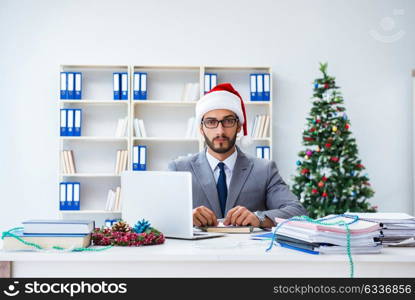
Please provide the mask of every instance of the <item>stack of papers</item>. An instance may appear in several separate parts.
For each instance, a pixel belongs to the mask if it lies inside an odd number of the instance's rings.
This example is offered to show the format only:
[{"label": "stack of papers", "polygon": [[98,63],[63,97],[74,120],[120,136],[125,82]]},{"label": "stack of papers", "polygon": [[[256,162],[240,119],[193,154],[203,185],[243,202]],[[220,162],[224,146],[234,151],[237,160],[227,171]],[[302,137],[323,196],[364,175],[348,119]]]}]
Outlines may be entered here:
[{"label": "stack of papers", "polygon": [[[304,221],[289,221],[280,226],[276,233],[276,241],[280,246],[313,254],[325,253],[326,254],[347,254],[347,231],[346,226],[338,225],[322,225],[311,223]],[[381,237],[380,224],[361,220],[349,225],[350,233],[350,244],[351,254],[379,253],[382,247],[379,241],[375,241]],[[272,232],[260,235],[253,235],[252,239],[271,239],[276,228],[273,228]],[[343,221],[349,224],[353,219],[345,217],[339,217],[339,218],[328,220],[327,223],[334,223],[339,221]],[[277,223],[285,222],[285,219],[275,218]],[[319,220],[325,219],[332,216],[328,216]]]},{"label": "stack of papers", "polygon": [[388,245],[397,246],[401,245],[404,246],[415,246],[414,240],[415,236],[415,217],[412,216],[405,213],[353,213],[353,215],[357,215],[360,219],[379,223],[383,235],[380,239],[384,245]]}]

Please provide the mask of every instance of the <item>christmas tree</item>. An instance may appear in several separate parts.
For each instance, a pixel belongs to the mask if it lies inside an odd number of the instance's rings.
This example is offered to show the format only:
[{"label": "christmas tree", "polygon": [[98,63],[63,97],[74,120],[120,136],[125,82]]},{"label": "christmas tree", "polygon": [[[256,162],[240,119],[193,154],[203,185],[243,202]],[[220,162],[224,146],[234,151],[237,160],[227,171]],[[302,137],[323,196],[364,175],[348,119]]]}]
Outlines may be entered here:
[{"label": "christmas tree", "polygon": [[301,201],[311,217],[316,218],[332,214],[339,214],[347,212],[371,212],[376,211],[376,207],[370,205],[367,199],[373,196],[374,192],[370,186],[368,175],[363,173],[365,168],[358,156],[356,141],[351,135],[350,128],[350,122],[343,106],[343,98],[335,82],[335,78],[327,75],[327,63],[319,65],[323,77],[315,80],[312,108],[303,133],[303,143],[305,150],[299,152],[300,159],[296,162],[298,174],[294,177],[293,191]]}]

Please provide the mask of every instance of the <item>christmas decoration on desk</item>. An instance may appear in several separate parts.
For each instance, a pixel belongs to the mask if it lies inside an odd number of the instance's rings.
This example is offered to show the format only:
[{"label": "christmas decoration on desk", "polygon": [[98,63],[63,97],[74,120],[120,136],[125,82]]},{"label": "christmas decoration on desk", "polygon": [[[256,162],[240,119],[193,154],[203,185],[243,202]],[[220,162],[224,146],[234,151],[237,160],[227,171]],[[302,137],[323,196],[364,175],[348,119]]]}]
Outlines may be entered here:
[{"label": "christmas decoration on desk", "polygon": [[164,244],[165,238],[163,234],[155,228],[151,227],[149,222],[143,219],[143,220],[137,222],[133,229],[130,225],[124,221],[120,221],[113,225],[112,228],[97,228],[93,231],[92,236],[92,240],[94,245],[101,246],[136,246],[151,245]]},{"label": "christmas decoration on desk", "polygon": [[355,138],[351,137],[350,120],[346,113],[343,104],[343,98],[338,86],[336,86],[335,78],[327,74],[327,63],[319,65],[323,76],[314,81],[314,92],[312,98],[312,107],[303,132],[303,145],[307,148],[298,154],[299,158],[296,162],[297,170],[292,190],[309,212],[310,217],[316,218],[332,214],[341,214],[347,212],[376,212],[376,207],[371,205],[367,200],[373,196],[374,192],[370,185],[368,175],[360,175],[365,168],[358,156],[358,150]]}]

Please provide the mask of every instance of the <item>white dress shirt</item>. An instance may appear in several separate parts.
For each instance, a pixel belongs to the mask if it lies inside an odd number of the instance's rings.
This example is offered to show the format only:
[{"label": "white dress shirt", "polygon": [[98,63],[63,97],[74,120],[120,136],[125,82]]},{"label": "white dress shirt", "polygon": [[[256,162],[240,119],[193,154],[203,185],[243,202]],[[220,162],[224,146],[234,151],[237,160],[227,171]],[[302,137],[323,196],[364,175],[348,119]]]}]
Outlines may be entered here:
[{"label": "white dress shirt", "polygon": [[[224,169],[226,177],[226,181],[228,190],[229,192],[229,188],[233,171],[236,162],[237,156],[237,150],[235,149],[234,153],[222,162],[225,164]],[[217,183],[220,173],[220,169],[217,164],[221,161],[212,156],[206,149],[206,156],[214,175],[215,181]]]}]

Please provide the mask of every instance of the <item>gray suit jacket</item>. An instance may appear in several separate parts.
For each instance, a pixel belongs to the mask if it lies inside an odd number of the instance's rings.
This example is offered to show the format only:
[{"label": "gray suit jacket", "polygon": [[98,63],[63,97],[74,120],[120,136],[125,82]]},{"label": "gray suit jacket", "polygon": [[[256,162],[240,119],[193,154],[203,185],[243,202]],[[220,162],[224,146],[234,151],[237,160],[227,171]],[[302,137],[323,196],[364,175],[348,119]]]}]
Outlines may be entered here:
[{"label": "gray suit jacket", "polygon": [[[289,218],[293,216],[306,215],[307,213],[296,197],[290,190],[279,174],[277,167],[274,161],[256,158],[245,154],[238,148],[238,153],[230,184],[226,203],[225,216],[230,209],[238,205],[243,206],[253,212],[258,211],[265,211],[266,216],[268,217],[275,223],[274,217]],[[212,170],[206,158],[206,150],[192,156],[175,160],[170,163],[168,167],[170,171],[187,171],[192,173],[193,207],[205,206],[212,210],[218,218],[222,218],[216,184]]]}]

